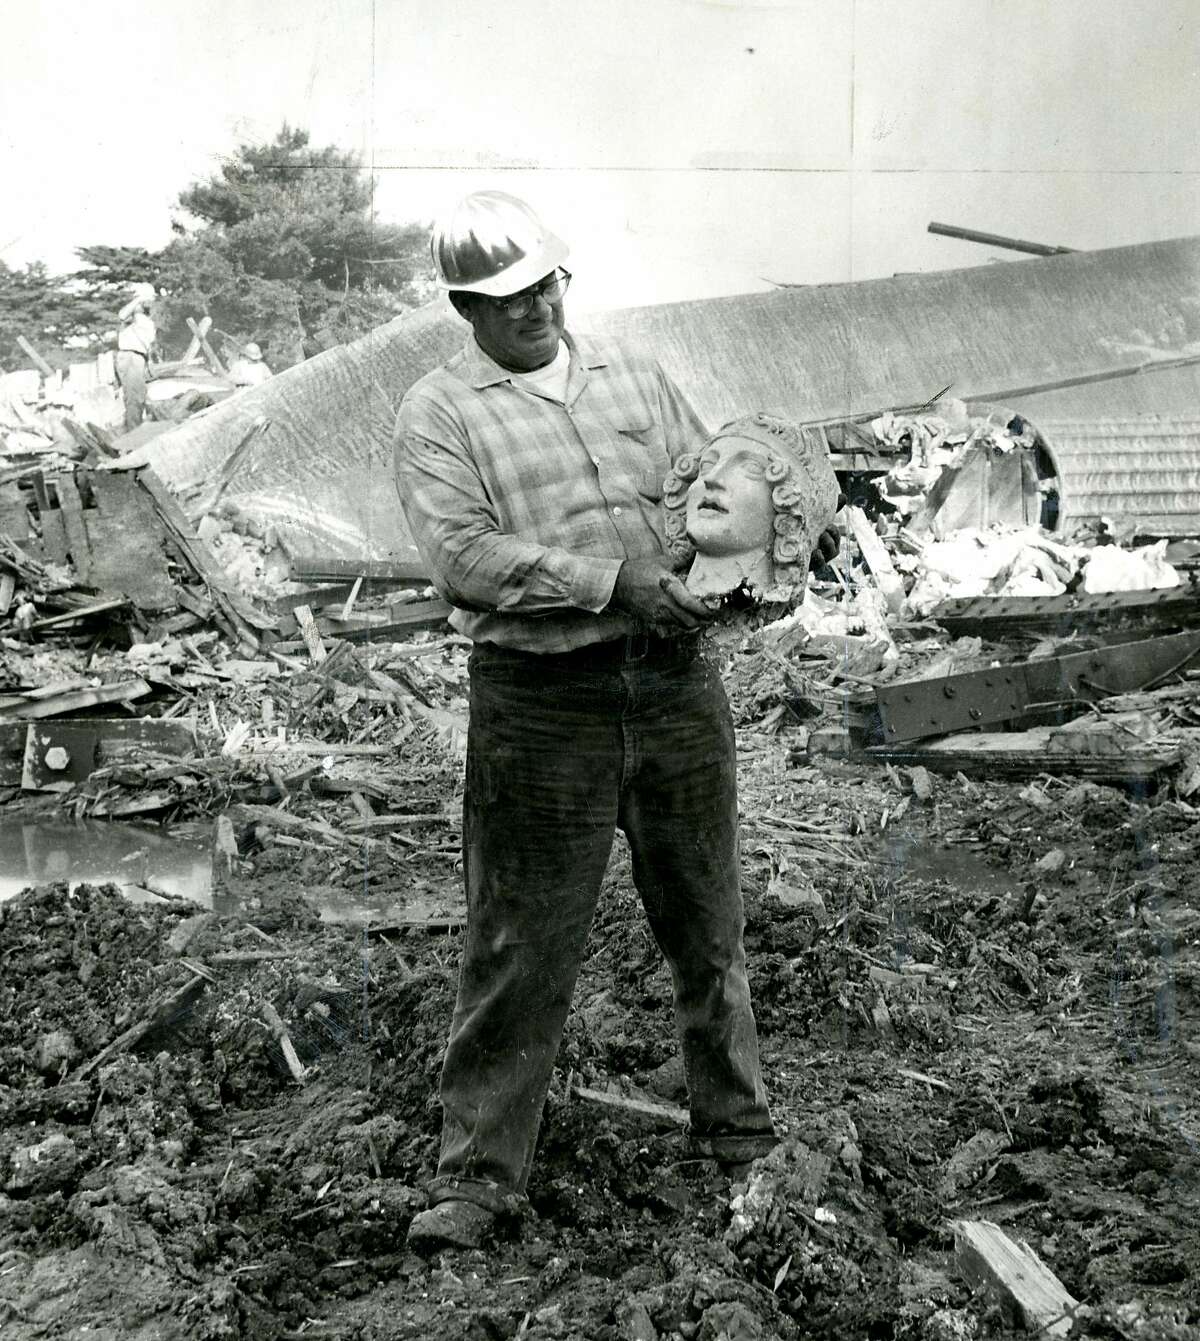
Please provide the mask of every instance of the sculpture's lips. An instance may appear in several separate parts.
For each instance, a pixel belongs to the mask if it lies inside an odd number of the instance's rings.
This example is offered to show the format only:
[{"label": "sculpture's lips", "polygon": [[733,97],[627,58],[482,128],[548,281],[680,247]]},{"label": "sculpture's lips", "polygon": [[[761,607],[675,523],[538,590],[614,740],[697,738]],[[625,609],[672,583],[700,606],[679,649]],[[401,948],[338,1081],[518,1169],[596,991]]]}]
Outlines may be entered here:
[{"label": "sculpture's lips", "polygon": [[711,499],[704,499],[698,505],[697,510],[712,510],[724,513],[728,511],[725,507],[715,500]]}]

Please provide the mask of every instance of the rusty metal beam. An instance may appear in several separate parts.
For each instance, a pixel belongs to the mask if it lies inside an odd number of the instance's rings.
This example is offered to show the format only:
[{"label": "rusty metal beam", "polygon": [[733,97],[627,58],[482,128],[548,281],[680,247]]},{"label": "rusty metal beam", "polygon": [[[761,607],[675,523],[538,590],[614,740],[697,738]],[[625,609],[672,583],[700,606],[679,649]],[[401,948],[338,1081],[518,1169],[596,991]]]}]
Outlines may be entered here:
[{"label": "rusty metal beam", "polygon": [[1200,632],[1194,631],[1104,648],[933,679],[910,681],[875,690],[885,741],[888,745],[1016,720],[1032,712],[1096,702],[1113,695],[1145,690],[1200,658]]},{"label": "rusty metal beam", "polygon": [[1176,628],[1200,626],[1200,590],[1194,584],[1161,590],[1091,594],[1076,592],[1041,597],[990,596],[943,601],[929,616],[954,636],[980,636],[996,640],[1017,635],[1067,634],[1085,629],[1112,631],[1123,628],[1156,626]]},{"label": "rusty metal beam", "polygon": [[1071,253],[1078,249],[1023,240],[963,227],[935,222],[931,222],[927,227],[928,233],[1034,255],[1045,256]]}]

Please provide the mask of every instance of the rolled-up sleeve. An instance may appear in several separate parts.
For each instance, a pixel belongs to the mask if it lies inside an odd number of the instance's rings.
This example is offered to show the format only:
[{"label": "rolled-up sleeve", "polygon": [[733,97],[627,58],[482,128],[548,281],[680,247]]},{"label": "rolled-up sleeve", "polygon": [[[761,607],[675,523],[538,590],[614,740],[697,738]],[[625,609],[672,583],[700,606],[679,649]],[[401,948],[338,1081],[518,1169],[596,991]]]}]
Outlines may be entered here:
[{"label": "rolled-up sleeve", "polygon": [[405,400],[398,417],[395,442],[395,475],[401,502],[415,542],[437,590],[452,604],[463,609],[535,616],[570,609],[599,613],[609,603],[622,560],[576,554],[523,539],[505,532],[468,447],[465,432],[446,408],[426,402]]}]

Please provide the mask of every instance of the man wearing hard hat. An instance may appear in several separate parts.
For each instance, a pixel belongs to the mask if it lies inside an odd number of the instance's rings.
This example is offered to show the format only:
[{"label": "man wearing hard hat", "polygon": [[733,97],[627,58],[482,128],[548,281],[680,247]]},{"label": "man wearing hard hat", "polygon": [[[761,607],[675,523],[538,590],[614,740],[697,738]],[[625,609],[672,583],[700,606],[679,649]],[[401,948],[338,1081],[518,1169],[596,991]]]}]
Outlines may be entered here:
[{"label": "man wearing hard hat", "polygon": [[157,328],[149,313],[155,294],[154,285],[147,283],[133,285],[133,297],[118,313],[122,325],[118,335],[115,369],[124,399],[124,426],[127,432],[141,424],[146,400],[146,384],[150,357],[156,340]]},{"label": "man wearing hard hat", "polygon": [[500,191],[468,195],[433,233],[433,256],[439,282],[472,331],[463,350],[410,388],[399,410],[396,438],[397,486],[414,538],[437,587],[456,608],[450,622],[473,640],[463,839],[468,918],[458,992],[441,1079],[442,1143],[428,1209],[414,1217],[408,1239],[415,1247],[476,1246],[524,1198],[545,1098],[615,831],[620,826],[632,849],[634,879],[655,938],[670,965],[690,1104],[690,1137],[696,1152],[734,1171],[776,1142],[763,1088],[743,950],[733,727],[721,680],[700,646],[709,611],[687,591],[667,559],[658,512],[664,478],[677,458],[705,442],[705,427],[653,357],[564,332],[567,248],[524,203]]},{"label": "man wearing hard hat", "polygon": [[250,342],[243,346],[239,357],[229,366],[229,379],[239,388],[260,385],[271,378],[272,372],[265,362],[260,346],[254,342]]}]

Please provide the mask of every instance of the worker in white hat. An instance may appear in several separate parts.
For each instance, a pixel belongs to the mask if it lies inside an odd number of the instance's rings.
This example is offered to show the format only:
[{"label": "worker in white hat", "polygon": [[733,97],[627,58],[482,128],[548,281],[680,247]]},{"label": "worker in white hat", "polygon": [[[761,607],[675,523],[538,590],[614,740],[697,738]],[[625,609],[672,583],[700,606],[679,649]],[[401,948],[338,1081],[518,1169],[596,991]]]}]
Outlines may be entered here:
[{"label": "worker in white hat", "polygon": [[272,371],[266,363],[260,346],[252,341],[243,346],[239,357],[232,362],[229,369],[229,376],[236,386],[243,387],[258,385],[272,378]]},{"label": "worker in white hat", "polygon": [[544,1102],[616,827],[629,838],[635,881],[654,936],[670,965],[690,1106],[692,1152],[737,1173],[776,1143],[760,1071],[744,954],[733,727],[720,676],[700,647],[711,612],[688,592],[667,557],[659,506],[666,474],[707,439],[705,427],[653,356],[565,331],[568,247],[523,202],[500,191],[470,194],[433,232],[437,279],[471,330],[463,350],[408,390],[397,417],[396,474],[400,499],[434,584],[455,607],[450,623],[473,640],[463,836],[468,915],[457,1000],[441,1078],[443,1123],[440,1158],[427,1209],[413,1219],[408,1241],[421,1249],[476,1245],[523,1206]]},{"label": "worker in white hat", "polygon": [[115,369],[124,399],[124,427],[127,432],[141,424],[146,400],[146,385],[151,358],[156,345],[157,329],[149,311],[157,293],[151,283],[133,284],[133,295],[118,314],[121,323],[115,359]]}]

